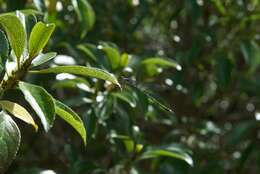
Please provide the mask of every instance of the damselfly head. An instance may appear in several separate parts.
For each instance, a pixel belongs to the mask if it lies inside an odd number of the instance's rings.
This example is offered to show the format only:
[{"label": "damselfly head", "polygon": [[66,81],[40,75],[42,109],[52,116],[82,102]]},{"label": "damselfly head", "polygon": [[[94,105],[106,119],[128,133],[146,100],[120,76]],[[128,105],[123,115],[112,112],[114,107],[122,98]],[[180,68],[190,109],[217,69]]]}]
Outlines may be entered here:
[{"label": "damselfly head", "polygon": [[119,80],[120,84],[133,86],[137,86],[137,82],[134,80],[133,79],[124,77],[120,77]]}]

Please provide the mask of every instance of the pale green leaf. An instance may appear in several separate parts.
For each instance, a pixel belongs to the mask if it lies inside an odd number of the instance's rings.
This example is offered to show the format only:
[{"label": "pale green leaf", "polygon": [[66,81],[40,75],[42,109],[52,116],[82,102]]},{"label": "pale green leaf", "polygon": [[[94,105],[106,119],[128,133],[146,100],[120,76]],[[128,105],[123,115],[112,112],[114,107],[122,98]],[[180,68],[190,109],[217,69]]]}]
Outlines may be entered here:
[{"label": "pale green leaf", "polygon": [[29,42],[29,54],[30,58],[33,58],[41,52],[41,51],[46,45],[49,39],[55,28],[55,25],[53,24],[45,24],[41,22],[38,22],[33,28],[30,35]]},{"label": "pale green leaf", "polygon": [[56,52],[48,52],[50,53],[40,54],[34,59],[33,58],[32,65],[35,66],[33,67],[38,66],[54,58],[57,54]]},{"label": "pale green leaf", "polygon": [[4,109],[16,117],[20,119],[29,124],[33,125],[36,131],[38,130],[38,126],[35,123],[31,115],[30,114],[25,108],[18,104],[10,101],[4,100],[0,100],[0,104],[2,107]]},{"label": "pale green leaf", "polygon": [[131,139],[126,139],[124,140],[123,141],[123,142],[127,151],[130,153],[134,151],[137,153],[139,153],[141,150],[142,152],[143,146],[142,144],[135,144],[135,142]]},{"label": "pale green leaf", "polygon": [[18,17],[14,16],[16,15],[8,14],[2,14],[4,15],[0,15],[0,24],[6,33],[11,46],[16,56],[18,64],[20,62],[20,58],[24,50],[26,41],[26,33],[24,28]]},{"label": "pale green leaf", "polygon": [[123,53],[121,56],[120,65],[122,67],[126,67],[128,65],[129,61],[129,55],[127,53]]},{"label": "pale green leaf", "polygon": [[135,146],[134,148],[135,144],[134,141],[130,139],[126,140],[123,140],[126,150],[130,153],[134,150]]},{"label": "pale green leaf", "polygon": [[22,10],[18,10],[21,12],[27,15],[45,15],[43,13],[34,9],[24,9]]}]

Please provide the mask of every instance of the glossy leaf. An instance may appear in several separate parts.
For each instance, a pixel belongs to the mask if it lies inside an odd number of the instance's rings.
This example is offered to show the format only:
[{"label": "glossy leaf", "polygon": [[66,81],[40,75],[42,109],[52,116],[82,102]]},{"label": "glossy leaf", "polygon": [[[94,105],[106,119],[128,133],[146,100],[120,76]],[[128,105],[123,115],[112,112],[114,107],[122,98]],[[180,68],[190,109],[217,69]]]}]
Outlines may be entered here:
[{"label": "glossy leaf", "polygon": [[158,149],[154,148],[156,149],[149,149],[143,153],[141,157],[139,158],[142,159],[154,158],[161,157],[167,157],[179,159],[184,161],[190,165],[191,166],[193,166],[193,161],[189,154],[186,153],[182,151],[173,151],[165,149]]},{"label": "glossy leaf", "polygon": [[31,32],[34,26],[36,25],[37,21],[37,17],[33,14],[27,14],[26,17],[25,22],[26,30],[27,38],[29,38]]},{"label": "glossy leaf", "polygon": [[65,121],[73,127],[81,136],[85,145],[86,145],[86,143],[87,137],[86,132],[83,121],[81,119],[73,110],[64,104],[59,101],[56,100],[55,103],[56,114],[62,118]]},{"label": "glossy leaf", "polygon": [[29,54],[30,58],[33,58],[40,53],[43,48],[44,48],[48,41],[55,28],[55,25],[53,24],[45,24],[41,22],[38,22],[33,28],[30,35],[29,42]]},{"label": "glossy leaf", "polygon": [[2,107],[4,109],[16,117],[20,119],[29,124],[33,125],[36,131],[38,130],[38,126],[35,123],[31,115],[30,114],[25,108],[18,104],[10,101],[4,100],[0,100],[0,104]]},{"label": "glossy leaf", "polygon": [[223,15],[227,14],[226,13],[226,11],[225,6],[224,6],[222,1],[218,0],[212,0],[212,1],[215,5],[218,11]]},{"label": "glossy leaf", "polygon": [[59,66],[55,67],[52,67],[50,68],[37,71],[30,71],[33,73],[43,74],[50,73],[67,73],[89,77],[93,77],[109,81],[119,86],[120,88],[120,85],[114,75],[104,70],[96,68],[91,67],[77,66]]},{"label": "glossy leaf", "polygon": [[46,8],[45,1],[43,0],[33,0],[33,1],[35,5],[38,10],[43,12],[44,10],[45,12]]},{"label": "glossy leaf", "polygon": [[[43,13],[34,9],[21,9],[23,10],[18,10],[21,12],[26,15],[43,15]],[[9,13],[5,13],[8,14],[15,14],[15,12],[11,12]]]},{"label": "glossy leaf", "polygon": [[135,142],[131,139],[132,138],[126,135],[120,135],[113,133],[112,133],[111,137],[115,139],[119,139],[122,140],[123,144],[124,142],[125,149],[126,149],[128,153],[131,153],[134,149],[135,151]]},{"label": "glossy leaf", "polygon": [[231,60],[223,55],[221,55],[221,58],[220,56],[217,62],[216,71],[217,69],[217,75],[218,83],[220,87],[224,88],[228,87],[228,86],[230,82],[233,69],[234,66],[233,65]]},{"label": "glossy leaf", "polygon": [[130,139],[128,140],[123,140],[124,143],[127,151],[130,153],[134,150],[135,147],[133,146],[135,145],[133,141]]},{"label": "glossy leaf", "polygon": [[55,105],[52,97],[46,90],[39,86],[23,82],[19,82],[19,84],[18,85],[28,103],[29,103],[41,120],[43,126],[46,132],[53,126],[53,123],[55,119]]},{"label": "glossy leaf", "polygon": [[87,33],[89,31],[93,28],[95,21],[95,14],[93,9],[90,4],[89,4],[87,0],[72,0],[72,3],[77,14],[79,21],[81,25],[82,30],[83,30],[81,34],[81,38],[83,38]]},{"label": "glossy leaf", "polygon": [[228,145],[235,145],[242,141],[243,139],[247,139],[251,132],[255,130],[257,126],[257,122],[254,121],[254,120],[251,120],[247,121],[239,122],[237,125],[236,124],[229,135],[228,140]]},{"label": "glossy leaf", "polygon": [[27,41],[27,27],[26,23],[27,17],[25,14],[18,10],[17,11],[16,9],[15,14],[19,19],[21,23],[22,24],[25,31],[26,40],[25,43],[25,47],[22,54],[20,60],[21,58],[20,62],[17,62],[18,63],[17,66],[20,66],[20,63],[21,63],[25,60],[24,59],[28,57],[28,51],[27,46],[28,48]]},{"label": "glossy leaf", "polygon": [[128,65],[129,61],[129,55],[127,53],[123,53],[121,56],[120,65],[122,67],[126,67]]},{"label": "glossy leaf", "polygon": [[0,161],[0,173],[4,173],[5,172],[7,168],[15,157],[17,152],[20,145],[21,138],[20,131],[17,125],[7,113],[1,110],[0,115]]},{"label": "glossy leaf", "polygon": [[83,116],[83,118],[84,124],[87,130],[87,140],[90,141],[90,140],[94,134],[96,129],[97,122],[97,118],[93,109],[92,110],[88,110],[90,111],[84,113]]},{"label": "glossy leaf", "polygon": [[124,91],[122,92],[116,92],[112,93],[112,95],[121,100],[127,103],[132,107],[135,108],[136,106],[136,101],[133,95],[133,93],[128,92]]},{"label": "glossy leaf", "polygon": [[26,33],[24,28],[18,17],[14,16],[16,15],[7,14],[3,14],[5,15],[0,15],[0,24],[7,34],[10,44],[16,56],[18,64],[20,62],[20,58],[24,50],[26,41]]},{"label": "glossy leaf", "polygon": [[26,27],[25,22],[26,24],[25,20],[26,22],[26,18],[25,14],[18,10],[17,11],[16,9],[15,14],[18,18],[23,26],[23,27],[25,30],[26,32]]},{"label": "glossy leaf", "polygon": [[54,58],[57,54],[58,53],[52,52],[48,52],[50,53],[40,54],[34,59],[33,58],[32,65],[35,66],[33,67],[38,66]]},{"label": "glossy leaf", "polygon": [[260,49],[257,43],[253,41],[245,41],[240,44],[241,50],[243,54],[245,61],[249,66],[249,73],[254,73],[258,67],[260,63]]},{"label": "glossy leaf", "polygon": [[86,46],[82,44],[81,44],[77,46],[78,49],[82,51],[85,55],[95,62],[97,61],[96,57],[95,56],[90,49]]},{"label": "glossy leaf", "polygon": [[105,46],[100,46],[100,49],[104,51],[106,54],[111,64],[112,68],[113,69],[119,68],[118,67],[120,64],[120,55],[119,51],[115,48],[111,47],[107,45],[103,45]]},{"label": "glossy leaf", "polygon": [[182,68],[178,63],[173,60],[164,58],[154,57],[152,58],[148,58],[142,61],[142,64],[149,65],[155,65],[165,67],[171,67],[175,68],[180,71]]}]

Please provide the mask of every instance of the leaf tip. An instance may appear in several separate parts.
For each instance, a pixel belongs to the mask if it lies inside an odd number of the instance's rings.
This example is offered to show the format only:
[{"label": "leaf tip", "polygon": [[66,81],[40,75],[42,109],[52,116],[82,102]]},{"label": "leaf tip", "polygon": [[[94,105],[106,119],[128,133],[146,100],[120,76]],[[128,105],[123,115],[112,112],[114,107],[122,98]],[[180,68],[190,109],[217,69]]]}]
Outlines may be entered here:
[{"label": "leaf tip", "polygon": [[85,149],[87,146],[87,138],[84,138],[83,141]]},{"label": "leaf tip", "polygon": [[121,85],[117,80],[116,84],[120,89],[122,92],[122,88]]},{"label": "leaf tip", "polygon": [[34,126],[35,132],[38,132],[38,125],[36,124],[32,124],[33,128]]}]

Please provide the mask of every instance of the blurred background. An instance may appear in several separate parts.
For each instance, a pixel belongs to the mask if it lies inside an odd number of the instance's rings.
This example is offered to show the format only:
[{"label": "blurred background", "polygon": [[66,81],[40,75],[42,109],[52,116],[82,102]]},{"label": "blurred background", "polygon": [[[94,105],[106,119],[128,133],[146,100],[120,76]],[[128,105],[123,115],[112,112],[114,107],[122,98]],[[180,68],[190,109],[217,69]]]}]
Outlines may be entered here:
[{"label": "blurred background", "polygon": [[[42,128],[37,134],[27,125],[22,126],[22,139],[21,148],[15,161],[7,173],[23,174],[36,173],[48,169],[44,174],[60,173],[77,174],[107,173],[116,174],[149,174],[153,173],[168,174],[227,174],[255,174],[260,173],[260,107],[260,71],[259,67],[260,59],[260,0],[144,0],[23,0],[0,0],[0,12],[20,10],[26,14],[26,24],[31,25],[37,20],[56,24],[56,29],[45,51],[56,51],[58,55],[49,65],[59,64],[66,65],[78,64],[102,68],[114,74],[119,78],[124,77],[122,91],[114,88],[111,84],[93,79],[76,78],[68,74],[27,76],[28,80],[43,86],[55,96],[73,108],[84,120],[88,136],[88,143],[85,148],[77,133],[59,119],[49,133],[45,133]],[[152,93],[164,106],[160,105],[147,97],[146,92]],[[121,60],[120,66],[114,66],[113,61],[115,57]],[[19,96],[16,91],[10,93],[15,97]],[[134,84],[131,88],[124,80]],[[169,113],[164,105],[173,110]],[[144,61],[152,57],[154,61]],[[157,61],[162,58],[168,62]],[[180,65],[174,65],[174,60]],[[174,154],[167,154],[170,150]]]}]

